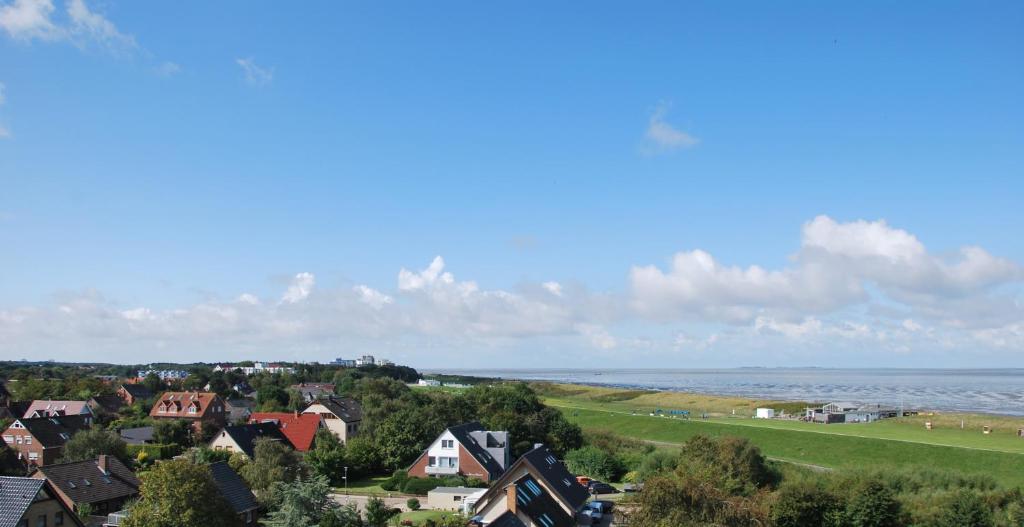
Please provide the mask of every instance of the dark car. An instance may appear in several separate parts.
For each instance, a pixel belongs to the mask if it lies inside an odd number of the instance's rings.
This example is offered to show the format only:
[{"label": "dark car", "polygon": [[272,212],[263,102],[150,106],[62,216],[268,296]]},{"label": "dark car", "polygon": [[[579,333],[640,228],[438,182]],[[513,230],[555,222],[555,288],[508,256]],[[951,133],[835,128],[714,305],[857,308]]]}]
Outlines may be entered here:
[{"label": "dark car", "polygon": [[608,514],[612,512],[614,508],[614,502],[606,500],[594,500],[588,505],[592,508],[600,510],[604,514]]},{"label": "dark car", "polygon": [[599,481],[594,480],[589,483],[588,489],[591,494],[612,494],[620,492],[619,490],[612,486],[606,483]]}]

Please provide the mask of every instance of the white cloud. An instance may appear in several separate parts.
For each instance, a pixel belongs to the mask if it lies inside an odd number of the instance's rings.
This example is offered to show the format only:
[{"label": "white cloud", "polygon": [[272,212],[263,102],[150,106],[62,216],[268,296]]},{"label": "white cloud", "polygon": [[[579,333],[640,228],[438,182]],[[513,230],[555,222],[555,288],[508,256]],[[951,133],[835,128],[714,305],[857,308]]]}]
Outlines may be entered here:
[{"label": "white cloud", "polygon": [[315,283],[315,276],[307,272],[297,273],[282,298],[280,302],[293,304],[305,300],[310,294]]},{"label": "white cloud", "polygon": [[260,299],[256,296],[252,294],[248,293],[243,293],[237,298],[237,302],[244,304],[251,305],[260,305],[261,303]]},{"label": "white cloud", "polygon": [[181,66],[173,62],[168,61],[164,61],[153,70],[158,76],[165,77],[170,77],[175,75],[181,72]]},{"label": "white cloud", "polygon": [[252,57],[247,58],[239,58],[235,61],[243,71],[247,83],[254,86],[263,86],[270,83],[273,79],[273,69],[268,69],[258,66]]},{"label": "white cloud", "polygon": [[604,328],[598,325],[581,323],[582,324],[576,324],[575,329],[595,347],[599,349],[606,350],[615,349],[618,345],[618,340],[613,336]]},{"label": "white cloud", "polygon": [[963,247],[953,256],[942,257],[929,253],[918,239],[906,231],[889,227],[884,221],[839,223],[827,216],[820,216],[804,225],[801,248],[793,258],[793,265],[779,270],[768,270],[756,265],[744,267],[722,265],[706,252],[695,250],[676,253],[667,272],[653,265],[633,267],[630,277],[634,309],[646,316],[661,319],[687,317],[745,324],[766,313],[790,318],[833,312],[852,306],[872,303],[872,292],[877,290],[884,300],[915,312],[918,316],[975,326],[1001,322],[999,316],[1019,316],[1020,310],[1005,308],[1006,299],[997,292],[998,286],[1019,283],[1024,277],[1020,264],[994,256],[977,247]]},{"label": "white cloud", "polygon": [[559,297],[563,297],[562,286],[557,282],[553,281],[549,281],[541,284],[543,288],[552,294]]},{"label": "white cloud", "polygon": [[57,40],[65,37],[66,33],[51,20],[51,16],[55,10],[52,0],[14,0],[10,3],[0,6],[0,27],[12,38],[24,41],[29,41],[34,39],[47,40]]},{"label": "white cloud", "polygon": [[670,105],[666,103],[660,103],[648,120],[648,125],[645,132],[646,152],[651,153],[665,152],[695,147],[700,141],[698,138],[673,126],[665,121]]},{"label": "white cloud", "polygon": [[120,32],[113,23],[101,15],[90,10],[83,0],[67,0],[67,12],[70,19],[70,33],[74,39],[80,43],[95,43],[115,52],[133,49],[137,47],[134,37]]},{"label": "white cloud", "polygon": [[378,310],[389,304],[394,302],[393,298],[383,293],[365,285],[358,285],[353,289],[359,294],[359,298],[365,303]]}]

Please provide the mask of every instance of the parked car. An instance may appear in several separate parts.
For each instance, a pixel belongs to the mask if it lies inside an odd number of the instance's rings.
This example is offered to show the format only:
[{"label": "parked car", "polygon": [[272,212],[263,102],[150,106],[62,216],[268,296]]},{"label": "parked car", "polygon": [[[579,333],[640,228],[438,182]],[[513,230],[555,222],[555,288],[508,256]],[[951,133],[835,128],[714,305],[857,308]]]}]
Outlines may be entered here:
[{"label": "parked car", "polygon": [[575,477],[577,478],[576,479],[579,484],[584,486],[588,486],[592,480],[591,478],[586,476],[579,475]]},{"label": "parked car", "polygon": [[614,502],[607,500],[594,500],[587,505],[592,509],[600,510],[604,514],[608,514],[612,512],[614,508]]},{"label": "parked car", "polygon": [[641,491],[643,487],[643,483],[628,483],[623,486],[624,492],[629,493]]},{"label": "parked car", "polygon": [[582,515],[584,523],[588,520],[591,525],[596,525],[600,524],[603,517],[603,513],[599,509],[591,508],[588,503],[581,512],[581,517]]},{"label": "parked car", "polygon": [[591,494],[612,494],[620,492],[619,490],[612,486],[606,483],[597,480],[593,480],[588,484],[588,489]]}]

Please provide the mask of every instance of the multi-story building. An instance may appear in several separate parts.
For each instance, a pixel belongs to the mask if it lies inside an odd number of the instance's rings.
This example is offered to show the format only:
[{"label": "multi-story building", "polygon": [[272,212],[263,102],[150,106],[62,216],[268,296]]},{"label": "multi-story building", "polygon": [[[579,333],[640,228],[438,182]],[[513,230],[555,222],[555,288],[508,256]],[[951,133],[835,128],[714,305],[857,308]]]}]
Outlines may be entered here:
[{"label": "multi-story building", "polygon": [[88,505],[94,515],[103,515],[120,510],[126,502],[139,495],[140,482],[133,472],[113,456],[101,455],[96,459],[51,465],[40,467],[31,477],[38,479],[46,479],[53,485],[57,496],[69,509],[76,510],[83,505]]},{"label": "multi-story building", "polygon": [[361,425],[362,413],[361,405],[354,399],[329,396],[317,400],[308,406],[302,413],[307,414],[316,414],[320,416],[325,426],[343,443],[358,434]]},{"label": "multi-story building", "polygon": [[352,359],[337,358],[331,362],[332,365],[339,366],[347,368],[353,368],[357,366],[356,364],[357,360]]},{"label": "multi-story building", "polygon": [[160,370],[150,369],[148,370],[139,370],[137,373],[137,381],[142,382],[148,375],[153,374],[163,381],[184,380],[189,376],[189,372],[182,370]]},{"label": "multi-story building", "polygon": [[82,415],[86,420],[87,424],[91,424],[94,414],[87,401],[64,401],[42,400],[36,400],[31,403],[22,417],[27,418],[54,417],[69,415]]},{"label": "multi-story building", "polygon": [[7,446],[16,452],[19,460],[30,466],[41,466],[55,463],[62,455],[65,443],[75,434],[81,430],[89,427],[89,421],[83,415],[69,415],[61,416],[17,419],[4,430],[2,437]]},{"label": "multi-story building", "polygon": [[56,491],[51,483],[43,479],[20,477],[0,477],[0,504],[2,504],[2,524],[20,527],[41,525],[50,526],[85,527],[74,512],[59,499]]},{"label": "multi-story building", "polygon": [[410,477],[444,477],[457,475],[476,478],[488,482],[499,478],[509,464],[510,448],[507,431],[486,431],[479,422],[471,422],[448,428],[442,432],[409,468],[408,473]]},{"label": "multi-story building", "polygon": [[355,361],[357,367],[368,366],[377,364],[373,355],[364,355]]},{"label": "multi-story building", "polygon": [[258,361],[251,366],[244,366],[229,364],[219,364],[214,367],[212,371],[231,371],[238,370],[247,375],[253,375],[261,373],[275,374],[276,373],[295,373],[295,369],[276,363],[266,363]]},{"label": "multi-story building", "polygon": [[224,402],[217,394],[209,392],[165,392],[158,399],[148,415],[155,419],[183,419],[191,422],[194,430],[198,433],[205,427],[223,428],[226,424],[227,410]]}]

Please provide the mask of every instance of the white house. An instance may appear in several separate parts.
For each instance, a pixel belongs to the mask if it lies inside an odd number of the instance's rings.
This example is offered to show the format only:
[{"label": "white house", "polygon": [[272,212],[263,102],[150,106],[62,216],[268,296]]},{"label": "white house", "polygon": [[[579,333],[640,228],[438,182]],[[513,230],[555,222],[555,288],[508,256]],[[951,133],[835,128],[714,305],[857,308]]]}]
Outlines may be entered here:
[{"label": "white house", "polygon": [[489,483],[499,477],[510,464],[510,447],[507,431],[486,431],[479,422],[470,422],[448,428],[438,436],[409,468],[408,472],[410,477],[442,477],[455,475],[477,478]]},{"label": "white house", "polygon": [[775,417],[775,413],[774,409],[768,408],[756,408],[755,418],[764,419],[771,419]]},{"label": "white house", "polygon": [[437,380],[433,379],[419,379],[417,384],[420,386],[433,386],[431,387],[441,386],[441,382]]},{"label": "white house", "polygon": [[355,399],[331,396],[318,399],[307,407],[303,412],[320,415],[325,426],[343,443],[358,434],[361,423],[362,412],[360,404]]},{"label": "white house", "polygon": [[364,355],[355,361],[357,367],[365,366],[370,365],[376,365],[375,357],[371,355]]}]

